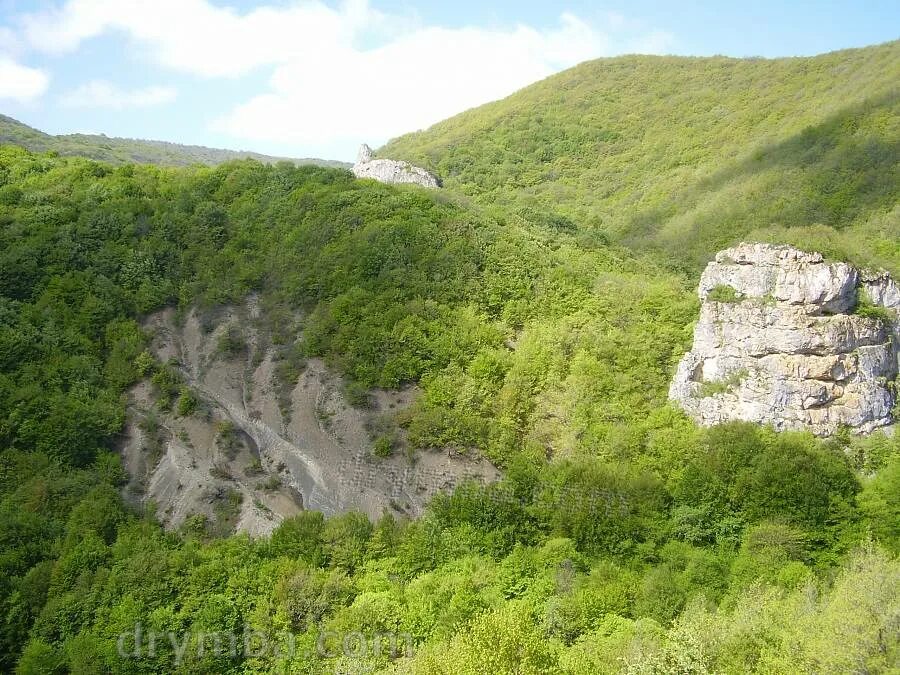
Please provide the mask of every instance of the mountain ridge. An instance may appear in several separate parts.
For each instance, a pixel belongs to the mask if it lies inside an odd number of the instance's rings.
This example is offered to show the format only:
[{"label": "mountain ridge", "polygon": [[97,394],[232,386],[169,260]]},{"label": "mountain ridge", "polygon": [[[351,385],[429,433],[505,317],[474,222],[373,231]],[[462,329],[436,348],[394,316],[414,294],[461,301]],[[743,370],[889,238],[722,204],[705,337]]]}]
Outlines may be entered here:
[{"label": "mountain ridge", "polygon": [[871,47],[833,52],[818,56],[766,60],[717,57],[626,56],[591,60],[536,83],[503,99],[460,114],[426,129],[391,140],[378,154],[412,162],[440,175],[447,189],[545,221],[598,234],[638,250],[650,250],[695,276],[717,251],[750,239],[815,248],[869,266],[882,266],[900,272],[900,253],[892,243],[900,230],[900,214],[896,211],[897,157],[900,152],[900,40]]},{"label": "mountain ridge", "polygon": [[48,134],[6,115],[0,114],[0,144],[17,145],[34,152],[56,152],[61,155],[78,156],[118,164],[130,162],[156,164],[167,166],[187,166],[195,163],[215,165],[236,159],[254,159],[267,164],[286,161],[299,165],[311,165],[335,168],[350,168],[350,163],[314,158],[291,158],[267,155],[250,151],[222,149],[157,140],[116,137],[109,137],[104,134]]}]

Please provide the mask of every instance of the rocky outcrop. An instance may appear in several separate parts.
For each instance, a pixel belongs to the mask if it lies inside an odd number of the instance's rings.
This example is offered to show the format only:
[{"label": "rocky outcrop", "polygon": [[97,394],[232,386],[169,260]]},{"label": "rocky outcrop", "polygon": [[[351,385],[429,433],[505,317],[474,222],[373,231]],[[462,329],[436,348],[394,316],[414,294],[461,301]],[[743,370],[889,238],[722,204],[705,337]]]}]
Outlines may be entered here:
[{"label": "rocky outcrop", "polygon": [[354,175],[359,178],[371,178],[386,183],[407,183],[416,184],[428,188],[439,188],[441,184],[438,178],[424,169],[412,165],[407,162],[387,159],[373,159],[371,147],[363,143],[359,151],[357,161],[352,168]]},{"label": "rocky outcrop", "polygon": [[700,318],[695,328],[693,349],[680,362],[668,395],[703,426],[737,419],[769,424],[778,429],[808,429],[818,435],[829,436],[843,426],[862,434],[892,424],[897,398],[898,361],[900,356],[900,291],[891,276],[861,271],[843,262],[826,262],[820,254],[766,244],[743,244],[719,253],[703,273],[698,290],[702,302]]}]

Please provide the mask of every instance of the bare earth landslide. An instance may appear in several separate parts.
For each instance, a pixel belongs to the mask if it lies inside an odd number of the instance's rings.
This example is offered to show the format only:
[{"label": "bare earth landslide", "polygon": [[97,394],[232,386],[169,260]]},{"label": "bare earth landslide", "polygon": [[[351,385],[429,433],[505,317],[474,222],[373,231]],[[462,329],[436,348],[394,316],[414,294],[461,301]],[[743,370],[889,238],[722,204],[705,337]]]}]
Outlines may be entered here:
[{"label": "bare earth landslide", "polygon": [[[174,364],[201,402],[196,413],[185,418],[155,408],[150,383],[138,383],[130,393],[129,418],[121,451],[130,480],[125,489],[126,497],[136,504],[154,505],[158,519],[168,528],[178,528],[190,517],[200,513],[216,525],[218,532],[243,531],[255,537],[269,533],[285,518],[309,508],[329,514],[358,510],[375,519],[386,513],[416,517],[436,492],[450,490],[466,478],[486,482],[498,479],[499,473],[487,460],[441,450],[416,451],[411,460],[404,451],[383,459],[372,455],[372,423],[407,407],[418,393],[414,387],[396,391],[372,391],[372,405],[364,410],[350,405],[343,396],[342,380],[317,359],[310,359],[288,397],[283,388],[280,406],[274,349],[268,346],[257,326],[258,310],[251,300],[244,307],[228,309],[207,330],[194,310],[179,321],[175,309],[166,309],[150,317],[145,326],[153,336],[151,350],[160,361]],[[227,357],[218,348],[222,335],[236,325],[247,342],[246,354]]]}]

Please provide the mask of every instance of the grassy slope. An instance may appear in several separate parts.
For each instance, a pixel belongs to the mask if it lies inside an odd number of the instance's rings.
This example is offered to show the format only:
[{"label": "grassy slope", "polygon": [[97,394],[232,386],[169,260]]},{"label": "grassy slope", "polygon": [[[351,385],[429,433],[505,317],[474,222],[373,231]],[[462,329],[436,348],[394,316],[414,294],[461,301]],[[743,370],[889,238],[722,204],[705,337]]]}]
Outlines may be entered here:
[{"label": "grassy slope", "polygon": [[897,83],[900,79],[900,41],[808,58],[778,60],[628,56],[585,63],[531,86],[503,100],[461,114],[424,131],[397,138],[381,149],[380,154],[420,163],[440,173],[449,189],[579,227],[597,231],[636,248],[653,250],[678,265],[694,270],[716,250],[749,237],[813,246],[834,254],[900,271],[900,215],[896,209],[900,136]]},{"label": "grassy slope", "polygon": [[42,132],[5,115],[0,115],[0,144],[18,145],[34,152],[54,151],[61,155],[83,156],[96,160],[119,164],[131,162],[172,166],[185,166],[197,163],[213,165],[236,159],[251,158],[268,164],[284,160],[300,165],[309,164],[339,168],[350,166],[342,162],[310,158],[297,159],[268,156],[259,153],[218,149],[192,145],[184,145],[160,141],[120,138],[83,134],[53,135]]}]

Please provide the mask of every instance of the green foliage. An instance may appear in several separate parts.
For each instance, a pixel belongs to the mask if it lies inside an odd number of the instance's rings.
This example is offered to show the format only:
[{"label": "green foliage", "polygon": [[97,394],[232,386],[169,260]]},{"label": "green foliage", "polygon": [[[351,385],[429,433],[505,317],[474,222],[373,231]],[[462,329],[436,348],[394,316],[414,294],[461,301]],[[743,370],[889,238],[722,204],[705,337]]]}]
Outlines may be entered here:
[{"label": "green foliage", "polygon": [[168,364],[157,369],[151,379],[153,385],[157,396],[157,402],[160,408],[164,410],[171,408],[174,398],[181,395],[183,388],[181,378],[175,369]]},{"label": "green foliage", "polygon": [[730,303],[739,303],[743,298],[743,296],[731,286],[724,284],[720,284],[710,289],[707,295],[707,300],[715,302]]},{"label": "green foliage", "polygon": [[273,533],[270,540],[270,547],[273,554],[305,560],[313,566],[318,566],[324,559],[324,550],[322,536],[324,525],[324,518],[320,512],[305,511],[290,519],[284,520]]},{"label": "green foliage", "polygon": [[[307,356],[323,356],[346,373],[353,400],[362,403],[366,388],[418,380],[427,391],[406,422],[412,447],[445,446],[480,449],[502,464],[509,461],[529,435],[549,446],[599,452],[621,421],[638,422],[663,400],[672,362],[690,339],[684,330],[696,306],[686,280],[607,248],[581,249],[567,233],[536,231],[528,221],[501,222],[485,213],[421,191],[354,182],[343,172],[241,163],[172,174],[141,166],[98,173],[84,160],[40,158],[6,148],[3,156],[14,184],[43,195],[56,212],[86,224],[77,246],[69,242],[70,233],[31,202],[15,205],[11,223],[32,223],[29,237],[19,236],[23,224],[7,226],[0,284],[13,303],[28,300],[34,287],[48,287],[39,300],[71,324],[84,355],[101,365],[106,357],[95,314],[110,318],[110,400],[133,380],[150,374],[162,409],[176,405],[182,386],[175,364],[150,365],[132,318],[177,296],[210,309],[242,300],[248,291],[257,291],[279,345],[278,374],[280,397],[286,401]],[[48,311],[9,305],[28,319],[0,337],[0,357],[12,364],[56,363],[34,348],[43,327],[33,325],[36,316],[49,321]],[[247,352],[236,325],[221,335],[222,353],[233,357]],[[308,310],[302,338],[283,316],[297,306]],[[573,421],[575,430],[542,423],[559,406]],[[640,449],[629,440],[614,452],[631,457]],[[47,257],[70,249],[81,257],[69,260]],[[64,199],[54,188],[61,181],[71,186]],[[506,344],[515,333],[520,347],[511,351]],[[94,405],[106,399],[92,395],[85,398]]]},{"label": "green foliage", "polygon": [[329,562],[333,566],[352,571],[363,562],[366,555],[367,544],[373,531],[372,524],[364,514],[357,512],[351,512],[331,518],[325,524],[322,530],[322,538],[325,554]]},{"label": "green foliage", "polygon": [[267,156],[258,153],[218,149],[199,146],[177,144],[168,142],[109,137],[104,135],[82,134],[48,135],[4,115],[0,115],[0,143],[18,145],[35,152],[46,152],[51,151],[60,155],[76,155],[114,164],[135,162],[168,166],[188,166],[196,163],[215,165],[232,160],[251,158],[264,163],[274,164],[280,162],[302,165],[307,164],[332,167],[348,167],[344,162],[316,159],[291,159]]},{"label": "green foliage", "polygon": [[24,650],[16,668],[16,673],[20,675],[41,675],[67,672],[65,656],[52,646],[41,640],[31,640]]},{"label": "green foliage", "polygon": [[359,382],[347,382],[343,389],[346,400],[353,406],[361,408],[367,408],[371,406],[371,398],[369,390]]},{"label": "green foliage", "polygon": [[350,579],[343,572],[336,570],[327,571],[310,568],[300,568],[296,573],[282,580],[280,587],[276,589],[275,598],[283,607],[283,611],[293,630],[302,632],[321,624],[323,619],[348,603],[354,594]]},{"label": "green foliage", "polygon": [[853,312],[859,316],[876,320],[885,324],[889,324],[894,320],[894,316],[891,311],[883,307],[863,303],[859,303]]},{"label": "green foliage", "polygon": [[897,590],[898,578],[897,562],[878,550],[864,548],[856,552],[830,588],[822,588],[808,583],[787,594],[769,586],[754,586],[743,593],[730,610],[717,612],[701,602],[693,603],[671,627],[655,639],[630,643],[638,648],[627,657],[635,670],[640,666],[643,672],[686,672],[688,663],[691,672],[846,672],[860,667],[872,672],[889,672],[898,653],[896,638],[883,634]]},{"label": "green foliage", "polygon": [[571,590],[548,602],[547,624],[552,633],[569,645],[578,637],[598,628],[612,616],[619,617],[631,617],[634,613],[636,596],[639,586],[639,579],[634,572],[619,567],[603,560],[590,570],[589,574],[575,580]]},{"label": "green foliage", "polygon": [[700,397],[709,397],[730,392],[742,382],[749,374],[747,369],[740,369],[730,373],[725,377],[720,380],[702,382],[698,393]]},{"label": "green foliage", "polygon": [[148,350],[144,350],[135,357],[134,366],[135,371],[138,377],[142,378],[148,375],[154,366],[154,361],[153,357]]},{"label": "green foliage", "polygon": [[198,404],[197,398],[189,388],[183,387],[177,400],[175,408],[176,412],[179,416],[186,417],[192,415],[196,411]]},{"label": "green foliage", "polygon": [[664,512],[667,496],[660,482],[649,476],[639,474],[630,468],[591,461],[563,464],[557,467],[537,501],[540,515],[549,521],[554,532],[573,539],[582,549],[594,552],[628,553],[638,544],[653,538],[659,520]]},{"label": "green foliage", "polygon": [[[216,444],[223,454],[229,460],[234,460],[238,454],[246,445],[242,434],[230,420],[222,420],[216,423],[217,434],[216,439]],[[254,463],[261,468],[258,460]]]},{"label": "green foliage", "polygon": [[[438,168],[449,187],[441,193],[355,181],[346,171],[246,161],[177,170],[103,164],[0,147],[0,617],[0,670],[25,672],[335,672],[495,673],[612,672],[878,672],[895,662],[899,484],[894,440],[819,439],[737,423],[701,430],[667,404],[667,386],[676,361],[688,347],[697,310],[695,268],[722,246],[752,233],[900,270],[892,159],[896,98],[883,92],[896,78],[896,44],[784,62],[632,57],[590,63],[390,146]],[[504,480],[488,486],[466,483],[434,500],[416,521],[302,511],[259,540],[231,534],[240,512],[242,493],[210,487],[211,518],[195,515],[173,534],[124,507],[118,494],[123,471],[114,456],[129,386],[149,376],[160,407],[189,415],[197,405],[174,363],[155,364],[139,326],[143,315],[174,303],[212,317],[253,293],[276,352],[276,381],[284,407],[308,357],[322,357],[344,377],[351,402],[367,405],[372,387],[417,384],[412,406],[370,429],[377,455],[401,446],[486,454],[504,470]],[[139,623],[148,631],[286,631],[301,649],[292,656],[198,654],[192,642],[179,667],[171,643],[161,639],[156,654],[122,665],[115,642]],[[413,653],[340,654],[342,636],[353,631],[409,635]],[[222,355],[260,362],[236,325],[220,338]],[[140,417],[151,463],[163,444],[157,410]],[[235,429],[223,425],[216,440],[227,457],[236,458],[244,443]],[[730,388],[746,374],[735,373],[714,386]],[[834,82],[855,82],[849,94]]]},{"label": "green foliage", "polygon": [[865,479],[859,498],[860,508],[873,535],[895,554],[900,553],[900,453],[894,453],[884,464],[878,473]]},{"label": "green foliage", "polygon": [[239,327],[235,325],[230,325],[221,335],[217,343],[217,350],[227,358],[235,358],[244,354],[248,347],[246,340]]},{"label": "green foliage", "polygon": [[587,62],[534,84],[505,99],[459,114],[428,129],[399,137],[377,151],[382,156],[404,159],[436,171],[447,189],[466,193],[481,202],[529,215],[535,222],[567,219],[586,235],[597,233],[641,251],[651,250],[680,268],[700,268],[716,251],[741,242],[758,240],[792,244],[900,273],[900,220],[897,213],[898,96],[894,82],[900,77],[899,41],[808,58],[752,59],[628,56]]},{"label": "green foliage", "polygon": [[373,445],[373,453],[376,457],[385,458],[390,457],[394,451],[394,443],[392,439],[386,435],[382,435],[376,439]]},{"label": "green foliage", "polygon": [[885,307],[880,306],[873,304],[864,290],[858,288],[857,302],[853,311],[856,315],[878,321],[888,326],[897,319],[893,312]]},{"label": "green foliage", "polygon": [[144,348],[145,338],[138,326],[133,320],[111,322],[106,329],[106,347],[108,354],[106,358],[105,369],[106,376],[112,385],[118,389],[126,387],[146,375],[152,365],[152,361],[147,361],[148,354]]},{"label": "green foliage", "polygon": [[[244,496],[240,491],[230,488],[219,488],[209,495],[213,503],[213,511],[214,517],[212,521],[205,523],[205,533],[211,537],[223,537],[233,532],[238,520]],[[210,473],[214,475],[215,467]]]},{"label": "green foliage", "polygon": [[702,444],[670,484],[676,502],[688,505],[704,505],[704,516],[709,524],[737,515],[744,523],[775,518],[814,528],[823,538],[833,525],[843,522],[852,513],[859,484],[843,453],[804,434],[794,433],[779,434],[745,423],[732,423],[708,429]]}]

